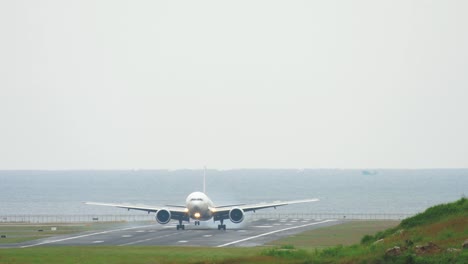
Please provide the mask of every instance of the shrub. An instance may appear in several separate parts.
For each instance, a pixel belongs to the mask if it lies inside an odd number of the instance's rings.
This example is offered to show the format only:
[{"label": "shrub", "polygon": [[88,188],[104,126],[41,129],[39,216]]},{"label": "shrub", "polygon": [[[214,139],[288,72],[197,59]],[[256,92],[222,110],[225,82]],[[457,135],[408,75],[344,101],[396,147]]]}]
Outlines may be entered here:
[{"label": "shrub", "polygon": [[364,235],[366,236],[362,237],[361,242],[361,244],[367,244],[374,241],[374,237],[370,235]]}]

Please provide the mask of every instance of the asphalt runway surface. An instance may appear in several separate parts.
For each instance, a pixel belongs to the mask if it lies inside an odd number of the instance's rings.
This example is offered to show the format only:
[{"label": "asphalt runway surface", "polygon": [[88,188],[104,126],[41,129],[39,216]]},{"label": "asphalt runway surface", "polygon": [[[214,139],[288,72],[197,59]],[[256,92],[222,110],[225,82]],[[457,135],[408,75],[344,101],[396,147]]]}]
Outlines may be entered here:
[{"label": "asphalt runway surface", "polygon": [[217,225],[210,222],[201,222],[200,226],[193,225],[193,222],[185,225],[185,230],[176,230],[177,222],[171,222],[165,225],[161,225],[157,223],[144,225],[142,224],[124,228],[99,231],[94,231],[53,237],[21,243],[0,246],[0,247],[19,248],[23,248],[43,246],[90,246],[94,245],[105,246],[194,246],[217,247],[249,247],[262,245],[275,240],[309,230],[343,223],[343,221],[333,220],[289,219],[260,219],[250,221],[237,225],[224,221],[227,226],[227,231],[217,229]]}]

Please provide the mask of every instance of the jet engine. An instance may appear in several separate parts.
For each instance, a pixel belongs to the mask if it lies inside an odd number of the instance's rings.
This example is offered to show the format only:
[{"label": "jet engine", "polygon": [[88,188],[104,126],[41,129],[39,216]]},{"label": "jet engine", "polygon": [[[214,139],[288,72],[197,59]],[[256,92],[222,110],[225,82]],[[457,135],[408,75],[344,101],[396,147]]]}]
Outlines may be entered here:
[{"label": "jet engine", "polygon": [[158,212],[156,214],[156,221],[160,224],[168,224],[171,219],[171,215],[170,211],[169,211],[165,209],[160,209],[162,210],[158,210]]},{"label": "jet engine", "polygon": [[229,217],[231,221],[232,222],[238,224],[236,223],[241,223],[244,219],[244,211],[242,209],[238,208],[234,208],[229,211]]}]

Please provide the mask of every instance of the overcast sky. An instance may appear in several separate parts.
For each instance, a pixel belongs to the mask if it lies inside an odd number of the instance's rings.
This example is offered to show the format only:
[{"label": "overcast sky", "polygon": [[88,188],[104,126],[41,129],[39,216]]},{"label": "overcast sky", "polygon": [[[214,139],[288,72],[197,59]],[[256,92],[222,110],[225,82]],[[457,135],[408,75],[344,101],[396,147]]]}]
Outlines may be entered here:
[{"label": "overcast sky", "polygon": [[249,1],[40,1],[0,0],[0,169],[148,169],[209,168],[458,168],[468,166],[468,1]]}]

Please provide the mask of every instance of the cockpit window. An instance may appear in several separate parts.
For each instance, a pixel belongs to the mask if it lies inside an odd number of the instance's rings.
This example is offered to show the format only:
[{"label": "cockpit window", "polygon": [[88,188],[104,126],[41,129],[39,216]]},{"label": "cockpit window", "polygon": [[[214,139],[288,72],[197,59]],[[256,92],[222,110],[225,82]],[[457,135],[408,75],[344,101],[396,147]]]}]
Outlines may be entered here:
[{"label": "cockpit window", "polygon": [[199,198],[192,198],[191,201],[203,201],[203,199]]}]

